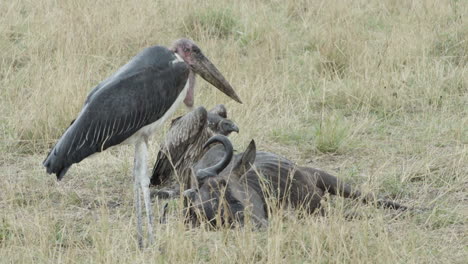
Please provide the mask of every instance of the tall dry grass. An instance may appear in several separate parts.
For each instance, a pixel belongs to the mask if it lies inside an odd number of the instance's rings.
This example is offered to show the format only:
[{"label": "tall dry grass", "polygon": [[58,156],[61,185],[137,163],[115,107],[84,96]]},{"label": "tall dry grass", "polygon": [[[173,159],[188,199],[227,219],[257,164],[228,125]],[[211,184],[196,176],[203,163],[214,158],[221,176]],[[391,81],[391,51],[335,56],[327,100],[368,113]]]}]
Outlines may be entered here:
[{"label": "tall dry grass", "polygon": [[[330,1],[181,1],[113,1],[107,0],[49,1],[13,1],[0,2],[0,263],[87,262],[91,263],[206,262],[246,263],[255,262],[290,263],[463,263],[467,258],[467,221],[468,65],[468,3],[464,1],[393,1],[336,0]],[[144,47],[157,44],[167,45],[179,37],[191,37],[227,77],[245,102],[241,105],[230,101],[203,81],[198,82],[196,104],[210,107],[218,103],[227,104],[230,116],[240,125],[241,133],[232,138],[236,148],[242,150],[253,137],[259,149],[273,151],[305,165],[323,168],[359,186],[366,191],[374,191],[417,207],[430,207],[430,211],[396,216],[391,212],[334,199],[326,203],[327,217],[297,217],[296,212],[277,210],[267,230],[257,231],[247,228],[214,232],[204,228],[186,229],[177,210],[181,205],[176,201],[171,202],[171,221],[165,225],[155,224],[157,245],[163,253],[152,247],[140,253],[136,248],[131,185],[132,147],[121,147],[109,150],[72,168],[63,182],[57,184],[52,176],[46,174],[40,164],[47,151],[77,114],[91,88],[108,76]],[[358,211],[362,218],[345,221],[345,211]],[[151,142],[151,163],[154,159],[161,133]],[[159,212],[160,204],[156,201],[154,209]]]}]

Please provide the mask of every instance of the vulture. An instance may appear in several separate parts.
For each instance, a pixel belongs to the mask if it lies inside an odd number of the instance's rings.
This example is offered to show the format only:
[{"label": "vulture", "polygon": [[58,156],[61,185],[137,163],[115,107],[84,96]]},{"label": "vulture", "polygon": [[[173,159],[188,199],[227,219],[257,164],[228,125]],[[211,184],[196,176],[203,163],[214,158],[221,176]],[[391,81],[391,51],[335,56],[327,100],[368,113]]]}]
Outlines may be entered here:
[{"label": "vulture", "polygon": [[191,176],[191,167],[204,155],[203,145],[208,139],[215,135],[229,136],[233,132],[239,132],[239,129],[235,123],[227,118],[227,111],[224,105],[220,104],[208,111],[201,106],[186,114],[173,120],[159,151],[157,157],[153,170],[151,178],[151,185],[156,186],[160,186],[168,183],[171,187],[166,187],[159,190],[154,190],[150,193],[152,197],[156,196],[160,198],[172,198],[180,195],[180,189],[190,186]]}]

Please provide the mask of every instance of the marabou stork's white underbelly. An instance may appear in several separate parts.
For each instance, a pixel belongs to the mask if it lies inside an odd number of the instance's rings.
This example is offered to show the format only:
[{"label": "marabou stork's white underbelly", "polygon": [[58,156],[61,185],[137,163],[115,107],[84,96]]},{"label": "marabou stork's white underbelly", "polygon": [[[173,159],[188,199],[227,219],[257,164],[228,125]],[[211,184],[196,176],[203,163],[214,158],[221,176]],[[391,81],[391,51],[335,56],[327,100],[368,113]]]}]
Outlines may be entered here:
[{"label": "marabou stork's white underbelly", "polygon": [[163,125],[165,121],[171,117],[178,107],[186,97],[189,86],[189,78],[187,81],[183,89],[179,95],[171,106],[164,114],[161,118],[154,122],[141,128],[134,134],[125,140],[122,144],[134,144],[139,141],[143,140],[147,140],[157,130]]}]

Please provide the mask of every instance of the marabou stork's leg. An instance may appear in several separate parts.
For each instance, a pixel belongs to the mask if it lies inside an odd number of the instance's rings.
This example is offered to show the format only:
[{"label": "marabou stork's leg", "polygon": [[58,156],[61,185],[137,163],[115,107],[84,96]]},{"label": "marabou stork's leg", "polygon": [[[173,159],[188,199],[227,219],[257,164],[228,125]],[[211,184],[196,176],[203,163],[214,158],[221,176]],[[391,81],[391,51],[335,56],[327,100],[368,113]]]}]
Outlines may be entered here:
[{"label": "marabou stork's leg", "polygon": [[[148,237],[150,245],[154,243],[153,228],[153,219],[152,208],[150,198],[150,192],[149,188],[150,180],[146,172],[147,145],[146,140],[139,140],[135,146],[135,170],[137,179],[137,183],[141,189],[143,193],[143,197],[147,216],[148,224]],[[137,217],[138,217],[137,221],[139,232],[141,229],[142,221],[140,199],[138,200]],[[142,233],[140,231],[139,236],[138,240],[142,239]],[[140,193],[138,189],[138,199],[140,195]]]},{"label": "marabou stork's leg", "polygon": [[140,161],[141,157],[139,155],[138,149],[138,145],[136,145],[135,148],[134,167],[133,171],[134,177],[134,206],[137,218],[136,220],[137,226],[137,238],[138,246],[141,250],[143,247],[143,239],[142,220],[141,199],[140,185],[139,174],[139,166],[141,162]]}]

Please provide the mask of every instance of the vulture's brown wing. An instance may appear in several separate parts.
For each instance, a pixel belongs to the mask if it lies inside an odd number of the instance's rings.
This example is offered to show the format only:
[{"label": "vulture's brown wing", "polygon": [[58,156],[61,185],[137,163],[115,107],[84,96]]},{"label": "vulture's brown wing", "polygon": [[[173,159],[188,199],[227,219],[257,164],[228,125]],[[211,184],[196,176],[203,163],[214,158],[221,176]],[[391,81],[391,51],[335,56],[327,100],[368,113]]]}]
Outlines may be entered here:
[{"label": "vulture's brown wing", "polygon": [[173,121],[159,152],[158,151],[157,159],[154,166],[151,178],[151,185],[159,185],[168,179],[184,156],[190,145],[194,143],[201,133],[205,128],[207,124],[207,110],[203,107],[198,107],[196,109]]}]

